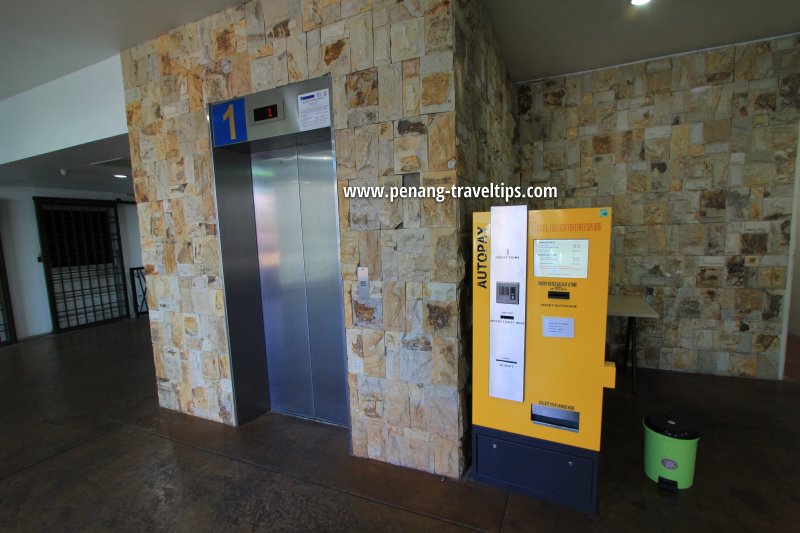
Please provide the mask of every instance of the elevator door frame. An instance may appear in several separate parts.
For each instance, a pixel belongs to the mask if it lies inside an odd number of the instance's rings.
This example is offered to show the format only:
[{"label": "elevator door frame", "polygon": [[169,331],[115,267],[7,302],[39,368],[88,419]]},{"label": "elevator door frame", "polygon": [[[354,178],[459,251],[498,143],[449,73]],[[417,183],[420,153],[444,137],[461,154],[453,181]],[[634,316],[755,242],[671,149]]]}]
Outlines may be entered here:
[{"label": "elevator door frame", "polygon": [[293,145],[251,153],[254,201],[259,253],[265,336],[272,410],[292,415],[338,425],[346,425],[349,408],[346,386],[346,365],[342,291],[338,243],[338,213],[335,169],[332,164],[332,140],[318,141],[300,134]]},{"label": "elevator door frame", "polygon": [[[331,91],[331,77],[327,75],[320,78],[305,81],[244,97],[247,112],[277,93],[284,99],[286,122],[267,125],[247,125],[247,142],[216,146],[208,112],[209,128],[212,138],[212,165],[214,178],[222,268],[221,272],[228,330],[232,387],[236,425],[245,424],[271,409],[261,293],[250,154],[296,143],[298,135],[303,137],[303,144],[325,141],[331,145],[331,171],[335,217],[337,251],[341,249],[338,214],[339,206],[336,170],[336,150],[332,126],[332,108],[330,114],[330,125],[318,129],[300,132],[297,114],[297,99],[300,94],[325,89]],[[344,306],[340,310],[342,329],[341,355],[344,365],[342,380],[346,392],[347,410],[347,427],[351,426],[349,403],[349,386],[347,378],[347,355],[344,325]],[[338,289],[344,301],[341,265],[337,260]]]}]

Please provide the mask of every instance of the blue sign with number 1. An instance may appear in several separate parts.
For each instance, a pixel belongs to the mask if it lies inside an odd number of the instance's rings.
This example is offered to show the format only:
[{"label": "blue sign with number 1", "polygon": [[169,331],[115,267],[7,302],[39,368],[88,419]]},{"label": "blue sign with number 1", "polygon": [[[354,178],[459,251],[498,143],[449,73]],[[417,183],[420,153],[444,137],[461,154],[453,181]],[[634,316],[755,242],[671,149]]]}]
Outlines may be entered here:
[{"label": "blue sign with number 1", "polygon": [[216,147],[247,141],[246,118],[244,98],[240,98],[220,103],[211,105],[211,118],[213,137],[213,145]]}]

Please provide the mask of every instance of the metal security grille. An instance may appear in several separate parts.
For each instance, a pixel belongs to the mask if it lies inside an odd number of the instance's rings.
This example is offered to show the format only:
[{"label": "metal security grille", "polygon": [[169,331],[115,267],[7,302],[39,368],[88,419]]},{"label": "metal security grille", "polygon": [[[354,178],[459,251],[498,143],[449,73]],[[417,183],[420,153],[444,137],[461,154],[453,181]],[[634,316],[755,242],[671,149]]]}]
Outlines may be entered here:
[{"label": "metal security grille", "polygon": [[35,198],[39,231],[53,323],[54,332],[58,333],[107,321],[129,317],[128,300],[117,211],[114,202],[44,198]]},{"label": "metal security grille", "polygon": [[134,310],[137,317],[148,313],[149,309],[147,299],[147,292],[145,272],[144,267],[129,268],[131,284],[131,290],[134,300]]},{"label": "metal security grille", "polygon": [[10,344],[16,342],[16,335],[14,326],[13,315],[11,307],[9,291],[2,247],[2,243],[0,240],[0,345]]}]

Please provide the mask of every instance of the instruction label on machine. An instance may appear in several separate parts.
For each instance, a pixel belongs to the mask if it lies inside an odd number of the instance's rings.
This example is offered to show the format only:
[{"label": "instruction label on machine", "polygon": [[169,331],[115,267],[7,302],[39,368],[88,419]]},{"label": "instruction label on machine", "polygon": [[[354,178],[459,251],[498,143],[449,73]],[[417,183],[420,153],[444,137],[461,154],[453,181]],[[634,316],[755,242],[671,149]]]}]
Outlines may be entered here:
[{"label": "instruction label on machine", "polygon": [[316,129],[330,126],[330,98],[328,89],[323,89],[314,92],[298,95],[298,102],[299,124],[301,131]]},{"label": "instruction label on machine", "polygon": [[548,239],[548,240],[534,240],[534,276],[539,277],[564,278],[587,278],[588,272],[588,255],[589,241],[585,239]]},{"label": "instruction label on machine", "polygon": [[489,396],[519,402],[524,400],[526,288],[527,242],[528,213],[526,206],[500,206],[491,208],[490,231],[491,250],[490,255],[491,280],[490,284],[489,367]]},{"label": "instruction label on machine", "polygon": [[543,329],[542,333],[543,337],[560,338],[574,338],[574,318],[546,317],[542,317],[542,323]]}]

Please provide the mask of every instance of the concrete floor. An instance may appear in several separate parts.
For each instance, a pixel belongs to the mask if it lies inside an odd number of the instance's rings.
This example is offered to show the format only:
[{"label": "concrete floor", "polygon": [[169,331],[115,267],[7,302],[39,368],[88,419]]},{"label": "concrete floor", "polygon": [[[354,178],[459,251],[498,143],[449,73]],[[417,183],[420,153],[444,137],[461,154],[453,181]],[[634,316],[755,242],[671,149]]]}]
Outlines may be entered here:
[{"label": "concrete floor", "polygon": [[788,336],[785,357],[784,380],[797,382],[800,381],[800,336],[789,333]]},{"label": "concrete floor", "polygon": [[[620,376],[620,389],[606,392],[599,514],[588,515],[469,481],[455,481],[347,455],[348,431],[271,413],[238,430],[157,408],[146,319],[139,319],[29,341],[0,349],[0,531],[78,530],[235,531],[268,530],[447,531],[451,530],[560,531],[726,530],[731,531],[794,531],[800,521],[800,467],[795,459],[800,441],[800,384],[753,381],[642,370],[637,395],[628,394],[629,376]],[[662,492],[642,474],[642,416],[655,409],[683,413],[702,430],[694,488],[676,494]]]}]

